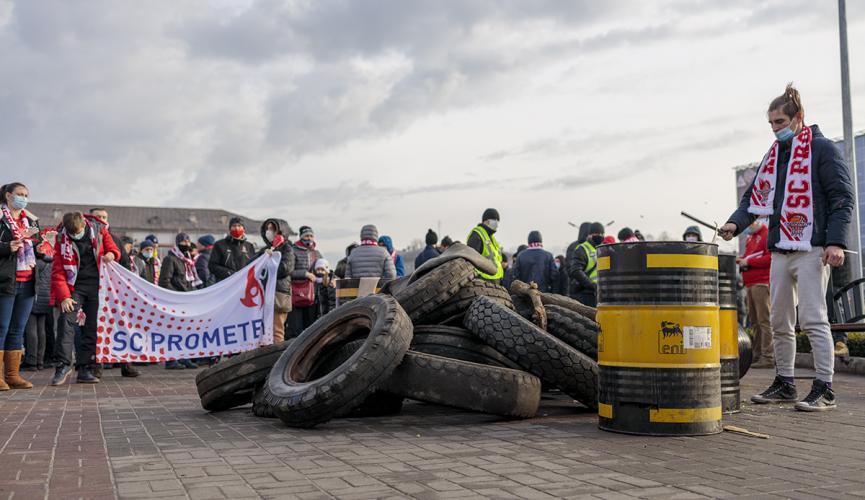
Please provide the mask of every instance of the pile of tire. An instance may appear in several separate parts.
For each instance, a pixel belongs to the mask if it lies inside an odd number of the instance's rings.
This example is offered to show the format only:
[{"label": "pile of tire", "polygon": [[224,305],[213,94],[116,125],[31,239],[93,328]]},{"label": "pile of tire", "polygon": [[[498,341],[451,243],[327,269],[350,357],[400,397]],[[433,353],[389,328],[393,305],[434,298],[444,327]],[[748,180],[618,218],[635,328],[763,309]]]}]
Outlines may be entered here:
[{"label": "pile of tire", "polygon": [[406,399],[514,418],[533,418],[538,411],[542,386],[559,390],[590,408],[597,407],[597,323],[563,307],[547,306],[549,333],[534,325],[504,288],[477,277],[477,271],[491,273],[490,262],[465,245],[456,244],[441,256],[420,266],[411,276],[390,282],[381,293],[353,300],[319,319],[296,338],[233,356],[198,374],[196,381],[204,410],[220,411],[251,403],[254,416],[277,418],[291,427],[312,427],[339,417],[381,416],[399,413]]}]

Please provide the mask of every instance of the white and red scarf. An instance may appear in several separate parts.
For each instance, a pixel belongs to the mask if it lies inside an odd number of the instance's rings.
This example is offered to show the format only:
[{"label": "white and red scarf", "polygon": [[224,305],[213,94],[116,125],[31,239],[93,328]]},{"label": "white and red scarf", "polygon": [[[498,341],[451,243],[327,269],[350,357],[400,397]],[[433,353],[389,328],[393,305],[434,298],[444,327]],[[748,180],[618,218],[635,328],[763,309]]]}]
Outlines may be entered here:
[{"label": "white and red scarf", "polygon": [[[814,215],[813,211],[812,174],[812,143],[813,133],[808,126],[803,126],[801,131],[793,140],[791,147],[791,156],[788,166],[783,202],[780,215],[780,238],[775,247],[786,250],[810,251]],[[774,215],[773,205],[776,190],[779,144],[776,140],[761,163],[755,180],[748,212],[760,216]]]},{"label": "white and red scarf", "polygon": [[36,267],[36,261],[33,243],[26,238],[23,231],[30,227],[28,218],[22,210],[23,215],[20,220],[16,220],[11,213],[5,202],[2,206],[2,215],[8,222],[12,230],[14,239],[23,241],[23,245],[16,251],[16,271],[28,271]]},{"label": "white and red scarf", "polygon": [[[66,276],[67,283],[71,286],[75,285],[79,268],[79,256],[74,242],[65,229],[57,236],[60,238],[60,253],[59,257]],[[85,238],[89,235],[95,257],[98,264],[99,252],[99,248],[95,230],[88,221],[85,220]]]},{"label": "white and red scarf", "polygon": [[541,242],[534,242],[528,244],[528,248],[543,248],[543,243]]},{"label": "white and red scarf", "polygon": [[194,260],[187,256],[176,246],[170,249],[169,253],[180,259],[183,262],[185,270],[185,279],[194,286],[198,286],[203,283],[197,273]]}]

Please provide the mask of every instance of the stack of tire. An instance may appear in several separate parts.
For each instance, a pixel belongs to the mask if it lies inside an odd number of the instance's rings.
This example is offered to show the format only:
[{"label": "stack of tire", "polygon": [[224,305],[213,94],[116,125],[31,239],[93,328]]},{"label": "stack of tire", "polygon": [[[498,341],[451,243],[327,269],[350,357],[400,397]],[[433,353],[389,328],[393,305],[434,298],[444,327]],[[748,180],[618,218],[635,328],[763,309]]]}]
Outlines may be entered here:
[{"label": "stack of tire", "polygon": [[558,306],[547,306],[550,334],[540,329],[516,310],[513,299],[504,288],[476,277],[476,269],[490,273],[488,261],[466,246],[457,244],[439,257],[424,264],[409,277],[391,282],[381,293],[354,300],[325,315],[297,337],[280,344],[263,347],[228,358],[199,374],[196,380],[202,406],[208,411],[219,411],[251,403],[256,416],[278,418],[291,427],[311,427],[341,416],[378,416],[400,412],[404,398],[514,418],[529,418],[536,415],[543,386],[557,389],[592,409],[597,406],[597,323]]}]

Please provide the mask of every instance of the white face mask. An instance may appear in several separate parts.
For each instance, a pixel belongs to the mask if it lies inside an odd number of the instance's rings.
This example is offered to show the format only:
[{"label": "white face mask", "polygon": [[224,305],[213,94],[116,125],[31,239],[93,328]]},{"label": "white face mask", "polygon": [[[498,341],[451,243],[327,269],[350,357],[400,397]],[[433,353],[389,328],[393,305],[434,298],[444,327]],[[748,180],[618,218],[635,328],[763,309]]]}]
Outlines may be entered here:
[{"label": "white face mask", "polygon": [[270,230],[268,230],[265,232],[265,236],[268,241],[273,241],[275,235],[274,231]]},{"label": "white face mask", "polygon": [[693,235],[688,235],[687,237],[686,235],[685,241],[690,242],[699,242],[698,237]]},{"label": "white face mask", "polygon": [[497,230],[500,221],[491,219],[490,220],[484,221],[484,224],[490,228],[494,230]]}]

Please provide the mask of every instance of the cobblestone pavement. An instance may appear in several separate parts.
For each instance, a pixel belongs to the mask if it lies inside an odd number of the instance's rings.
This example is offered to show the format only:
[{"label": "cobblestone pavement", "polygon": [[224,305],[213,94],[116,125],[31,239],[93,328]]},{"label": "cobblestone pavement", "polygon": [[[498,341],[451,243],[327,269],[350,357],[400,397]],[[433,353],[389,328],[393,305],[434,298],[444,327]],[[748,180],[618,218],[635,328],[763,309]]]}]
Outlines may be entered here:
[{"label": "cobblestone pavement", "polygon": [[[823,414],[805,414],[786,408],[745,406],[742,413],[724,422],[771,435],[769,441],[730,433],[706,437],[651,438],[599,432],[594,414],[555,397],[544,401],[540,417],[519,422],[416,403],[408,404],[400,417],[336,420],[313,430],[288,429],[278,421],[253,418],[248,407],[212,415],[199,408],[192,370],[170,372],[150,366],[139,379],[122,379],[118,370],[106,371],[102,384],[48,387],[49,370],[34,375],[35,390],[0,393],[0,499],[59,498],[358,498],[405,497],[428,498],[484,497],[495,498],[686,498],[743,496],[805,498],[865,497],[865,378],[843,374],[835,380],[840,403],[839,410]],[[755,370],[744,379],[744,394],[749,395],[772,381],[768,370]],[[800,392],[807,393],[811,381],[799,380]]]}]

